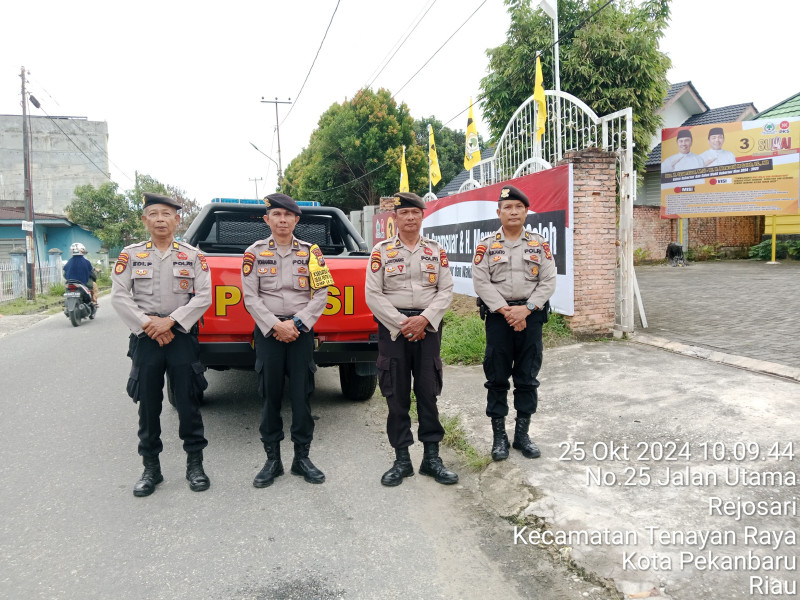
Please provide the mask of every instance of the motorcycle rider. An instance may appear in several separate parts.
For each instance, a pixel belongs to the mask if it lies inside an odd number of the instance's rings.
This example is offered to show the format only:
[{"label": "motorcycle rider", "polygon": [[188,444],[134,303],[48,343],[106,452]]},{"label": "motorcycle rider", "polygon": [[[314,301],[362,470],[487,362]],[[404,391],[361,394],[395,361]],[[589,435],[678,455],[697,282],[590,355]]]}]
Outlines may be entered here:
[{"label": "motorcycle rider", "polygon": [[[72,256],[65,264],[63,268],[64,275],[66,280],[77,280],[90,290],[91,300],[95,307],[97,307],[97,295],[96,272],[90,261],[83,256],[88,253],[85,247],[82,243],[75,242],[71,245],[70,250]],[[88,285],[91,279],[92,285]]]}]

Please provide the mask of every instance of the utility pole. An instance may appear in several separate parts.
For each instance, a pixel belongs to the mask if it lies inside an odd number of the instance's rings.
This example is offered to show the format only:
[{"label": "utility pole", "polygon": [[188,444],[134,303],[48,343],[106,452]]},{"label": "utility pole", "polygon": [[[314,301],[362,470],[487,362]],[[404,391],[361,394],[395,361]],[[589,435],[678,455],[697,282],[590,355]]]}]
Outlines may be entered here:
[{"label": "utility pole", "polygon": [[29,125],[27,116],[26,71],[23,65],[20,76],[22,81],[21,95],[22,99],[23,154],[25,218],[23,227],[26,231],[26,270],[27,298],[35,301],[34,268],[35,264],[34,259],[33,219],[33,204],[31,182],[29,130]]},{"label": "utility pole", "polygon": [[273,100],[266,100],[262,96],[261,103],[271,103],[275,104],[276,118],[276,126],[278,146],[278,187],[280,187],[282,182],[282,168],[281,157],[280,136],[279,127],[278,104],[291,104],[291,100],[289,97],[288,101],[279,101],[277,97]]},{"label": "utility pole", "polygon": [[258,191],[258,181],[262,181],[264,179],[262,178],[249,178],[249,181],[254,181],[255,183],[255,198],[259,200]]}]

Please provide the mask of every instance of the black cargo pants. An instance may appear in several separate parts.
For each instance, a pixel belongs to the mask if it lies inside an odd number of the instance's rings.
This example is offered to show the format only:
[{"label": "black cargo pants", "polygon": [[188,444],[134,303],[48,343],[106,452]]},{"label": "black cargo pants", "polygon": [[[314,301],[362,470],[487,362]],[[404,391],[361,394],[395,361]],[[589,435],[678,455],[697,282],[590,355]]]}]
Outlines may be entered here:
[{"label": "black cargo pants", "polygon": [[533,311],[526,320],[526,328],[516,333],[501,313],[488,312],[485,320],[486,338],[486,346],[483,367],[486,378],[487,400],[486,415],[491,418],[506,417],[509,411],[507,394],[510,387],[509,378],[513,378],[514,388],[514,405],[519,417],[526,418],[537,411],[539,382],[537,378],[542,363],[543,351],[542,333],[543,321],[547,318],[546,311]]},{"label": "black cargo pants", "polygon": [[441,325],[437,332],[426,331],[425,339],[411,343],[401,335],[394,341],[386,327],[379,323],[379,353],[377,364],[381,392],[386,397],[389,411],[387,419],[387,436],[393,448],[404,448],[413,444],[414,440],[411,430],[410,408],[411,378],[413,374],[413,389],[416,398],[419,425],[417,438],[422,442],[440,442],[444,435],[444,430],[439,420],[437,404],[437,397],[442,391],[442,363],[440,355],[441,337]]},{"label": "black cargo pants", "polygon": [[199,404],[203,391],[207,386],[204,374],[205,369],[199,359],[199,344],[195,335],[172,330],[175,336],[171,343],[162,347],[154,340],[145,335],[138,337],[131,335],[129,354],[133,362],[127,388],[128,394],[139,406],[139,440],[138,453],[142,456],[157,456],[162,450],[160,417],[163,401],[164,376],[166,372],[175,399],[179,420],[179,436],[183,443],[184,450],[188,452],[201,450],[207,446]]},{"label": "black cargo pants", "polygon": [[264,447],[284,440],[283,424],[281,410],[286,378],[288,377],[288,392],[292,409],[291,440],[298,444],[308,444],[313,440],[314,424],[310,406],[310,397],[314,389],[314,375],[316,368],[313,357],[314,343],[314,331],[300,332],[298,339],[288,343],[279,341],[271,336],[265,337],[258,327],[254,331],[256,359],[255,369],[258,377],[259,391],[263,400],[261,425],[259,430]]}]

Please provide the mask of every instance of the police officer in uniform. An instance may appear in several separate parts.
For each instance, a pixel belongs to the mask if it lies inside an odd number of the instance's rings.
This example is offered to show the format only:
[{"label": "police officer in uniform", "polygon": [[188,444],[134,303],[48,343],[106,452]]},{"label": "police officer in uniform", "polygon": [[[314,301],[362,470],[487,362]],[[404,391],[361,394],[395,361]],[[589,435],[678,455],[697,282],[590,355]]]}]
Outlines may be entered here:
[{"label": "police officer in uniform", "polygon": [[548,301],[556,288],[556,268],[549,245],[542,236],[524,229],[529,203],[527,196],[512,184],[501,189],[497,212],[502,225],[498,231],[483,238],[476,248],[472,271],[474,288],[482,304],[482,313],[485,317],[486,343],[484,370],[486,376],[487,402],[486,414],[491,420],[493,432],[492,456],[495,461],[506,459],[509,453],[509,442],[505,428],[505,418],[508,413],[507,393],[510,387],[509,376],[514,380],[514,405],[517,413],[513,447],[529,458],[539,458],[540,452],[528,435],[531,416],[537,409],[538,374],[542,363],[542,326],[547,320]]},{"label": "police officer in uniform", "polygon": [[163,479],[159,459],[162,449],[160,420],[165,371],[174,394],[179,420],[179,434],[187,455],[186,477],[192,491],[208,490],[210,482],[203,469],[203,450],[207,445],[199,404],[203,391],[207,385],[203,373],[205,369],[199,360],[199,346],[194,327],[211,303],[211,281],[209,269],[202,254],[194,247],[174,239],[174,233],[180,221],[180,204],[169,197],[147,193],[144,197],[143,222],[151,236],[150,240],[125,247],[119,256],[112,275],[112,305],[123,321],[131,330],[129,354],[133,361],[127,388],[128,393],[139,406],[139,440],[138,453],[143,457],[144,473],[133,489],[134,496],[149,496]]},{"label": "police officer in uniform", "polygon": [[399,486],[404,478],[415,475],[408,448],[414,443],[409,413],[412,373],[414,378],[413,389],[416,397],[419,422],[418,437],[424,446],[424,455],[419,471],[443,484],[455,484],[459,477],[445,467],[439,455],[439,444],[445,433],[438,416],[437,397],[442,388],[442,364],[440,356],[441,321],[452,298],[453,284],[446,253],[437,242],[420,236],[425,202],[414,193],[398,192],[394,203],[396,235],[375,245],[367,271],[365,290],[366,301],[379,324],[379,346],[378,367],[380,388],[388,403],[387,434],[396,455],[394,465],[382,476],[381,483],[387,486]]},{"label": "police officer in uniform", "polygon": [[294,444],[294,458],[291,468],[292,474],[302,476],[308,483],[324,483],[325,475],[308,459],[315,426],[310,407],[310,397],[314,387],[314,373],[316,369],[313,358],[314,342],[313,326],[320,317],[327,303],[327,288],[333,281],[319,246],[295,238],[293,233],[302,213],[298,205],[289,195],[277,193],[264,198],[268,213],[263,217],[271,231],[271,236],[250,246],[244,254],[242,269],[242,287],[245,306],[255,320],[254,340],[257,359],[255,367],[263,400],[260,434],[268,459],[253,481],[254,487],[261,488],[271,485],[276,477],[284,474],[279,442],[284,439],[283,424],[280,412],[285,379],[288,375],[288,393],[292,408],[291,438]]}]

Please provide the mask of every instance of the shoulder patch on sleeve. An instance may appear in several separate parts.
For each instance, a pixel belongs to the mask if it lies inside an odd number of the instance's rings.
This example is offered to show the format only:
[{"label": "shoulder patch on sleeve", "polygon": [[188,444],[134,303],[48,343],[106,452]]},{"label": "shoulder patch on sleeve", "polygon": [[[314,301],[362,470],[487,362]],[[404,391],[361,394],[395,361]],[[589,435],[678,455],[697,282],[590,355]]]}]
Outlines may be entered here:
[{"label": "shoulder patch on sleeve", "polygon": [[380,250],[376,249],[371,253],[370,267],[373,273],[379,271],[382,265],[382,256]]},{"label": "shoulder patch on sleeve", "polygon": [[478,265],[482,261],[488,246],[482,243],[477,246],[474,258],[474,264]]},{"label": "shoulder patch on sleeve", "polygon": [[129,260],[129,256],[126,252],[122,252],[119,256],[115,266],[114,270],[116,274],[120,274],[124,272],[127,266]]},{"label": "shoulder patch on sleeve", "polygon": [[253,265],[255,261],[255,255],[250,252],[245,252],[243,256],[242,273],[247,277],[252,271]]},{"label": "shoulder patch on sleeve", "polygon": [[545,255],[546,259],[551,260],[552,260],[552,254],[550,246],[548,242],[543,242],[542,245]]},{"label": "shoulder patch on sleeve", "polygon": [[449,263],[447,255],[444,249],[440,249],[440,263],[441,267],[448,267]]}]

